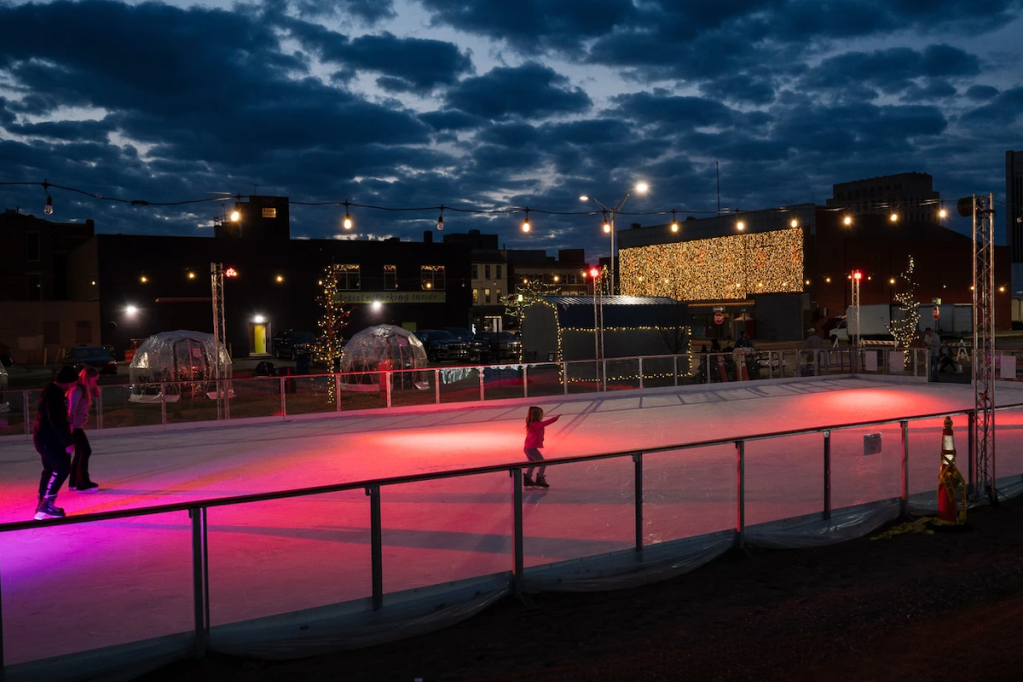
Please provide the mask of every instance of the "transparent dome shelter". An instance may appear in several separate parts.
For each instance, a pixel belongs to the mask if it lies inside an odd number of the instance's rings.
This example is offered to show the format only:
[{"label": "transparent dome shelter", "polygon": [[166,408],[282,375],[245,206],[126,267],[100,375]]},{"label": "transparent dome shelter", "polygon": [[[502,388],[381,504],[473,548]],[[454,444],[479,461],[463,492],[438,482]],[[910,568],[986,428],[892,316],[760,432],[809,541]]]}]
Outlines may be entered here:
[{"label": "transparent dome shelter", "polygon": [[[391,370],[412,370],[425,369],[428,364],[426,352],[420,340],[411,332],[401,327],[390,325],[377,325],[358,332],[347,342],[341,361],[342,389],[356,391],[380,391],[380,372]],[[427,372],[405,372],[395,375],[395,384],[425,390],[430,388]]]},{"label": "transparent dome shelter", "polygon": [[232,361],[225,347],[221,344],[218,350],[212,334],[182,330],[159,333],[151,336],[137,348],[129,368],[131,387],[130,402],[159,402],[165,399],[169,402],[185,399],[215,399],[217,388],[214,379],[215,364],[218,352],[224,368],[224,378],[230,379],[232,372]]}]

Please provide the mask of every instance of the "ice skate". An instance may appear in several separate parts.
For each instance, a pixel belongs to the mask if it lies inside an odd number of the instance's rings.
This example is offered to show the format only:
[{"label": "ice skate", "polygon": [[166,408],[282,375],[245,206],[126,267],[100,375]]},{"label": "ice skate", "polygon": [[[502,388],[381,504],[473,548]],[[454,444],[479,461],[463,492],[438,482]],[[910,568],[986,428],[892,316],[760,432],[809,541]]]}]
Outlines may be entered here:
[{"label": "ice skate", "polygon": [[79,484],[76,488],[71,488],[79,493],[92,493],[98,491],[99,487],[96,483],[90,480],[83,484]]},{"label": "ice skate", "polygon": [[536,483],[530,475],[527,474],[523,476],[523,487],[535,487]]},{"label": "ice skate", "polygon": [[546,489],[550,487],[546,480],[544,476],[539,476],[535,482],[535,487]]},{"label": "ice skate", "polygon": [[65,517],[65,513],[62,508],[56,507],[54,503],[56,496],[51,497],[41,497],[36,509],[35,520],[42,520],[54,518],[61,518]]}]

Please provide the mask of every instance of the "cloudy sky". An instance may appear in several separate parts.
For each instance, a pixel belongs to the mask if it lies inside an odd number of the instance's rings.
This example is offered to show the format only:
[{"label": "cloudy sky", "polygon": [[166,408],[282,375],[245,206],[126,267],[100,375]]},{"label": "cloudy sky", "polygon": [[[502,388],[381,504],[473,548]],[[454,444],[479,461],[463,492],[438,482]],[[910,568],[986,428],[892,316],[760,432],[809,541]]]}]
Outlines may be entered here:
[{"label": "cloudy sky", "polygon": [[[1004,199],[1004,150],[1023,148],[1023,0],[271,0],[249,3],[197,2],[142,3],[101,1],[24,3],[0,1],[0,181],[51,181],[110,197],[166,201],[220,196],[217,192],[280,194],[298,201],[344,201],[393,207],[452,206],[492,209],[527,206],[554,211],[579,211],[581,192],[615,204],[638,179],[651,183],[649,196],[630,198],[627,211],[715,212],[715,162],[720,162],[722,206],[747,210],[809,201],[824,203],[834,182],[904,171],[929,172],[944,197],[989,191]],[[124,207],[54,190],[55,220],[96,218],[98,231],[206,235],[219,205],[205,204],[163,209]],[[445,213],[446,231],[485,230],[518,249],[585,246],[591,257],[607,251],[598,217],[531,215],[534,232],[522,235],[519,217]],[[416,237],[436,223],[436,211],[397,213],[353,211],[359,238]],[[343,209],[293,208],[293,236],[335,237]],[[40,215],[46,197],[40,188],[0,187],[1,203]],[[654,217],[622,218],[621,222],[661,223]]]}]

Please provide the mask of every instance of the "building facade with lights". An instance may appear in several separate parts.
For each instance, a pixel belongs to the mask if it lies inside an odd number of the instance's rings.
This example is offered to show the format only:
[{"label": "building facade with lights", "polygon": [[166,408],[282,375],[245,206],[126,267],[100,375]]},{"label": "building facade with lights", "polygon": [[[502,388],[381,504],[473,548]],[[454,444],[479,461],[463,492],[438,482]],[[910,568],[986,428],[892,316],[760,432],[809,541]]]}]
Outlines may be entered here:
[{"label": "building facade with lights", "polygon": [[916,223],[926,222],[940,224],[939,210],[942,206],[939,192],[933,190],[933,178],[930,174],[911,172],[845,182],[833,185],[833,197],[825,202],[828,207],[846,209],[856,216],[897,214],[900,220]]},{"label": "building facade with lights", "polygon": [[1007,243],[1011,253],[1012,270],[1011,281],[1013,302],[1012,307],[1012,320],[1015,328],[1023,328],[1023,151],[1011,151],[1006,151],[1006,206],[1005,214]]},{"label": "building facade with lights", "polygon": [[[906,270],[910,256],[915,257],[915,299],[920,303],[972,304],[972,238],[929,220],[891,220],[889,213],[858,215],[849,210],[807,204],[683,222],[677,234],[666,225],[635,228],[618,233],[621,294],[643,296],[668,296],[688,302],[695,337],[732,339],[742,329],[759,340],[800,340],[811,326],[822,330],[829,318],[844,315],[851,298],[851,278],[853,271],[862,271],[861,304],[896,304],[896,296],[906,286],[900,275]],[[996,328],[1010,328],[1009,255],[1007,247],[996,247]]]},{"label": "building facade with lights", "polygon": [[227,278],[224,285],[226,337],[234,358],[271,353],[274,334],[290,329],[319,333],[317,326],[322,310],[316,299],[322,294],[324,269],[333,262],[344,269],[338,299],[354,307],[344,337],[374,324],[392,324],[410,329],[469,325],[471,304],[469,248],[464,245],[390,240],[383,241],[239,239],[97,234],[71,254],[68,270],[69,288],[76,295],[98,301],[103,343],[113,346],[117,357],[135,341],[158,332],[180,329],[205,332],[212,331],[211,262],[236,270],[238,276]]}]

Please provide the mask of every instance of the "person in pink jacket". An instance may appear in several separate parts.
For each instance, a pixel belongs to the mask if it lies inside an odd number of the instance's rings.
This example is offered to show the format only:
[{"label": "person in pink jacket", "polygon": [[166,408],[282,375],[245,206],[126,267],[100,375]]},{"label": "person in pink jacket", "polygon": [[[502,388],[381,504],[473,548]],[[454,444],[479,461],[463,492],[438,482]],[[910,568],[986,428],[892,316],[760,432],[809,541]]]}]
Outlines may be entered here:
[{"label": "person in pink jacket", "polygon": [[[539,407],[533,406],[528,408],[526,420],[526,427],[527,433],[524,445],[524,452],[531,463],[545,460],[539,450],[544,446],[544,431],[546,426],[555,422],[559,419],[561,415],[556,415],[547,420],[543,420],[543,410]],[[531,467],[527,470],[523,479],[523,486],[548,488],[549,486],[545,478],[545,465],[540,465],[538,475],[535,481],[532,477],[535,467]]]}]

